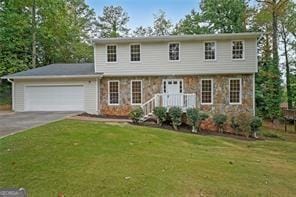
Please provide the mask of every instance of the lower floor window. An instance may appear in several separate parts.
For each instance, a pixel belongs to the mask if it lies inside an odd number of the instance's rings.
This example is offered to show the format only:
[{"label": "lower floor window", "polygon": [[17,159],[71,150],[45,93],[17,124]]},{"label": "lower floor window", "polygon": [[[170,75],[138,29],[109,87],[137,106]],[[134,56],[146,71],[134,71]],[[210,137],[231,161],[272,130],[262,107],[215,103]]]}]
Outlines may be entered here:
[{"label": "lower floor window", "polygon": [[131,81],[131,103],[134,104],[141,104],[142,102],[142,81],[140,80],[133,80],[135,81]]},{"label": "lower floor window", "polygon": [[213,86],[212,81],[212,79],[203,79],[201,82],[201,103],[204,104],[211,104],[212,102],[212,90],[213,92],[212,84]]},{"label": "lower floor window", "polygon": [[236,104],[241,103],[241,79],[230,79],[229,84],[229,100],[231,104]]},{"label": "lower floor window", "polygon": [[109,104],[114,105],[119,104],[119,81],[109,81],[109,89],[108,94]]}]

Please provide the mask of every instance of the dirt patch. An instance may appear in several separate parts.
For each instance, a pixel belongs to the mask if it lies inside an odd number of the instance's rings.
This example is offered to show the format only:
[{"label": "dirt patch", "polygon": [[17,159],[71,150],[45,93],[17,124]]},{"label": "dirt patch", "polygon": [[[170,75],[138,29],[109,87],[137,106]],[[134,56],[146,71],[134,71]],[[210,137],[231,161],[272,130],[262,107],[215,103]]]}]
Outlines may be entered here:
[{"label": "dirt patch", "polygon": [[4,105],[0,105],[0,111],[10,111],[12,109],[11,106],[12,105],[6,104]]}]

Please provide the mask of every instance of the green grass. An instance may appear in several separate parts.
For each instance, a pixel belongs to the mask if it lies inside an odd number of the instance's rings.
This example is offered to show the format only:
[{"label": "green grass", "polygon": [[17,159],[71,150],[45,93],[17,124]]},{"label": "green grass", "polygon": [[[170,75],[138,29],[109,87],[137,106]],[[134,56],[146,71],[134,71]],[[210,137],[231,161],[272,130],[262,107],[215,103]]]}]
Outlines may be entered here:
[{"label": "green grass", "polygon": [[0,140],[0,188],[15,187],[23,187],[27,189],[30,196],[56,196],[60,192],[68,196],[201,196],[296,196],[296,142],[287,140],[245,141],[220,137],[194,135],[167,131],[161,129],[136,126],[124,124],[88,122],[71,120],[63,120],[23,132]]}]

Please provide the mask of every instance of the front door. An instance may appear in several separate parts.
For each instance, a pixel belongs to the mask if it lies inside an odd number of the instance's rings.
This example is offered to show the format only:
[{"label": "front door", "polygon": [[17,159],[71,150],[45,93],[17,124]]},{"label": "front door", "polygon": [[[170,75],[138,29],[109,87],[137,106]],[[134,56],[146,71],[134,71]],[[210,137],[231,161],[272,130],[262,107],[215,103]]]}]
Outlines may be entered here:
[{"label": "front door", "polygon": [[167,79],[169,80],[164,80],[163,93],[163,106],[168,107],[174,106],[178,106],[182,107],[183,99],[183,85],[182,80],[178,79]]}]

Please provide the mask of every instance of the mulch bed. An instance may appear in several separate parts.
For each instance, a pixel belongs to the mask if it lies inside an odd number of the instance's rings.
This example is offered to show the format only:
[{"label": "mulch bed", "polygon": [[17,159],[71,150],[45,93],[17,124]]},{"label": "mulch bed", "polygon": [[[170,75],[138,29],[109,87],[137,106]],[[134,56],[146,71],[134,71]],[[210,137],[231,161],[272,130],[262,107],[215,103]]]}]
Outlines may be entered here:
[{"label": "mulch bed", "polygon": [[[219,136],[232,138],[242,140],[248,141],[265,140],[263,137],[259,136],[258,138],[250,137],[246,137],[245,135],[241,134],[237,134],[232,132],[224,131],[223,133],[217,132],[201,129],[199,132],[195,133],[192,132],[192,128],[191,126],[184,123],[182,123],[177,131],[173,129],[172,125],[170,125],[170,122],[164,122],[162,126],[157,125],[155,121],[154,120],[150,120],[140,124],[138,125],[155,128],[160,128],[168,130],[174,132],[180,132],[194,135],[211,136]],[[134,122],[129,124],[133,124],[134,126]]]},{"label": "mulch bed", "polygon": [[[219,136],[232,138],[241,140],[250,141],[260,140],[264,140],[264,138],[260,136],[258,138],[248,137],[242,134],[238,134],[231,132],[225,131],[222,133],[212,131],[208,130],[202,129],[197,133],[193,133],[192,131],[192,127],[190,125],[183,123],[180,125],[178,131],[174,130],[172,126],[169,121],[164,122],[162,126],[160,126],[156,124],[156,120],[152,118],[151,118],[138,125],[142,126],[165,129],[169,131],[176,132],[180,132],[194,135],[213,136]],[[86,113],[83,113],[76,116],[86,117],[97,118],[116,119],[129,119],[129,117],[127,116],[121,116],[101,115],[95,115]],[[136,125],[133,123],[129,123],[134,125]]]}]

